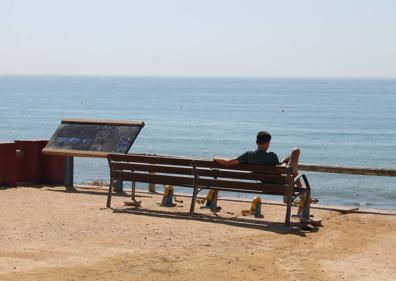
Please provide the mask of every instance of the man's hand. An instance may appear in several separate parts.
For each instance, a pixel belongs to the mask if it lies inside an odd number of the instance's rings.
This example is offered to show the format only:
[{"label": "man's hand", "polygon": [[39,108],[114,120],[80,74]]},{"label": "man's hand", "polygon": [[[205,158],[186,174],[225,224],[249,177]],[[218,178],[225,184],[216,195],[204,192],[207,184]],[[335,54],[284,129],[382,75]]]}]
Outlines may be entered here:
[{"label": "man's hand", "polygon": [[281,161],[282,164],[288,164],[290,159],[290,156],[286,156],[288,157],[283,158]]}]

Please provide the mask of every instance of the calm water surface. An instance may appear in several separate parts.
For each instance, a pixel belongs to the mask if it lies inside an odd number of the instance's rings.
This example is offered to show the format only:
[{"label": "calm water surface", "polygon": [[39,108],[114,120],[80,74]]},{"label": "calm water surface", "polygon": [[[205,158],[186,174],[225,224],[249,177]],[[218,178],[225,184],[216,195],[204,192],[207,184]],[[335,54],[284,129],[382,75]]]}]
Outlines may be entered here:
[{"label": "calm water surface", "polygon": [[[237,156],[246,150],[255,148],[255,133],[264,128],[272,133],[273,139],[270,149],[283,158],[294,146],[302,149],[301,162],[346,166],[396,169],[396,80],[276,79],[178,78],[89,77],[49,77],[1,76],[0,81],[0,141],[19,139],[49,139],[62,118],[79,118],[144,120],[146,125],[130,151],[210,158],[216,155],[230,157]],[[335,174],[307,173],[315,194],[324,204],[356,205],[366,207],[396,209],[396,189],[395,178],[341,175]],[[76,158],[75,182],[85,182],[95,180],[108,180],[107,162],[102,159]]]}]

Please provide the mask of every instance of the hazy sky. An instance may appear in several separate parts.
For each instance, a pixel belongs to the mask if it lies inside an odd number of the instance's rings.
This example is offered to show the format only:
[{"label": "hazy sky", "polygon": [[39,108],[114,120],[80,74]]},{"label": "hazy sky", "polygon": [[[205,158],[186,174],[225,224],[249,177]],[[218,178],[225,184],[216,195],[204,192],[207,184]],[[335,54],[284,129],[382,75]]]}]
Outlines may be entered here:
[{"label": "hazy sky", "polygon": [[396,77],[396,1],[370,0],[293,0],[287,1],[243,0],[142,0],[138,1],[130,0],[63,0],[0,0],[0,74],[132,75],[227,76],[302,77]]}]

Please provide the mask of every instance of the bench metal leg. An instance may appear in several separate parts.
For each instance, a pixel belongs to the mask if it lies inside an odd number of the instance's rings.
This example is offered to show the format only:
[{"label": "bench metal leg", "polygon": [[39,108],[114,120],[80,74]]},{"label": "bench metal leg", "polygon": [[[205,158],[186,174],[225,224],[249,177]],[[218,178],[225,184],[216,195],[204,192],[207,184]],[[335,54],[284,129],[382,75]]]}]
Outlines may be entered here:
[{"label": "bench metal leg", "polygon": [[133,200],[134,202],[135,198],[136,184],[136,182],[132,182],[132,187],[131,196],[131,200]]},{"label": "bench metal leg", "polygon": [[197,187],[194,187],[192,199],[190,210],[190,214],[192,215],[194,213],[196,200],[197,199],[198,189]]},{"label": "bench metal leg", "polygon": [[285,226],[288,227],[290,226],[291,213],[292,203],[292,195],[289,193],[287,196],[287,206],[285,222]]},{"label": "bench metal leg", "polygon": [[310,212],[311,194],[311,190],[309,182],[304,173],[302,176],[306,189],[306,203],[304,207],[304,215],[308,220],[310,217]]},{"label": "bench metal leg", "polygon": [[190,215],[192,215],[194,213],[196,200],[197,199],[198,189],[198,182],[199,178],[196,171],[196,165],[195,161],[192,161],[192,165],[194,178],[193,184],[194,188],[193,192],[191,205],[190,208]]},{"label": "bench metal leg", "polygon": [[307,201],[305,207],[305,215],[308,219],[310,216],[310,210],[311,196],[311,192],[310,187],[307,187]]},{"label": "bench metal leg", "polygon": [[111,203],[112,189],[112,180],[110,180],[108,195],[107,202],[107,208],[110,208],[111,207]]}]

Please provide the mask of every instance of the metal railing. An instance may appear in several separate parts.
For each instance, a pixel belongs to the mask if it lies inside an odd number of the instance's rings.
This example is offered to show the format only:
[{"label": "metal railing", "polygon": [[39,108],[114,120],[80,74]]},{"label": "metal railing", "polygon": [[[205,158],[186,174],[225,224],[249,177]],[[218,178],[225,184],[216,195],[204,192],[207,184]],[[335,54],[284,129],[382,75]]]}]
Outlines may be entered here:
[{"label": "metal railing", "polygon": [[351,167],[331,166],[312,164],[299,164],[299,170],[304,171],[316,172],[329,173],[347,174],[360,175],[379,176],[396,177],[396,169],[387,169],[371,168]]}]

